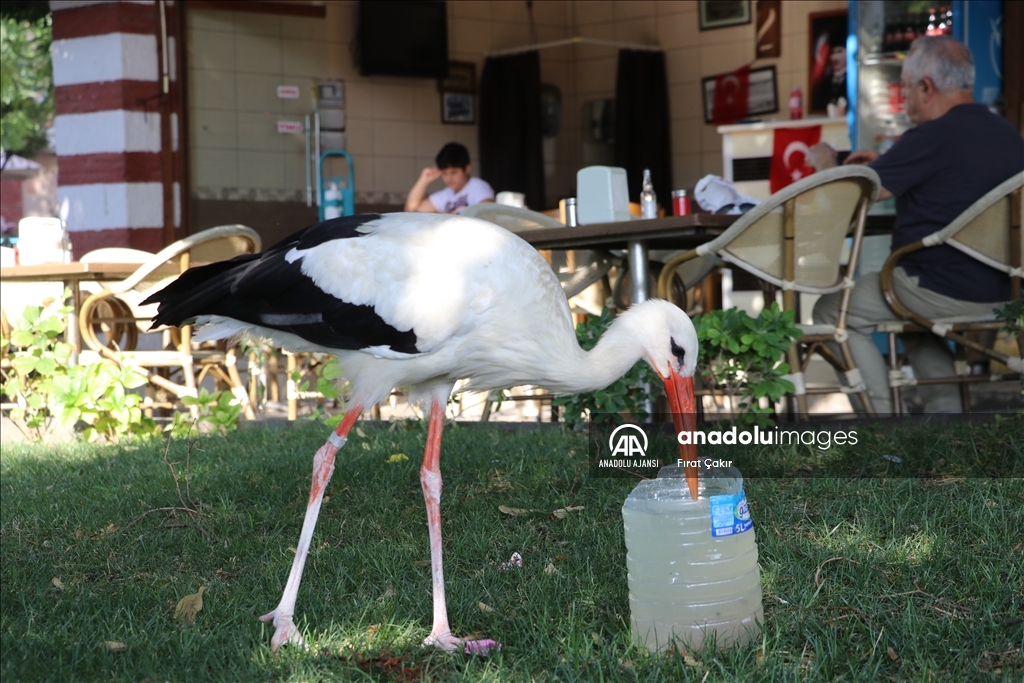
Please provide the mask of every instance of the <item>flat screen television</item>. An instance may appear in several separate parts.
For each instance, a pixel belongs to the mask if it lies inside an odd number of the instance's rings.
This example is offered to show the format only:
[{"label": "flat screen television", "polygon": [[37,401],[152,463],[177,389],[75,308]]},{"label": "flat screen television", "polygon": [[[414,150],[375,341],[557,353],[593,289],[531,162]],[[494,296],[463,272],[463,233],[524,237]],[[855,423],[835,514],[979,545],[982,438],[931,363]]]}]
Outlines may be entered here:
[{"label": "flat screen television", "polygon": [[366,76],[378,74],[430,78],[445,78],[448,74],[448,43],[446,2],[421,0],[363,0],[359,3],[358,48],[360,74]]}]

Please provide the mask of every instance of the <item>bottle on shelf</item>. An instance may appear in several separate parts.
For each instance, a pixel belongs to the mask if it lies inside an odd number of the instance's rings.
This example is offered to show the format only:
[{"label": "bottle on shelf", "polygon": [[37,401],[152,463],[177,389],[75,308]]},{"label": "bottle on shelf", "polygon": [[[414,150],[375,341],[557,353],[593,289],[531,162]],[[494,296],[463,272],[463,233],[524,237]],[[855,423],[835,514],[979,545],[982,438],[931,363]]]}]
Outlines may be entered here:
[{"label": "bottle on shelf", "polygon": [[640,197],[641,213],[641,217],[645,219],[657,218],[657,201],[653,186],[649,169],[645,169],[643,175],[642,187]]},{"label": "bottle on shelf", "polygon": [[792,89],[789,102],[791,120],[803,119],[803,103],[802,90],[799,86]]},{"label": "bottle on shelf", "polygon": [[341,181],[340,178],[333,178],[323,194],[324,206],[324,219],[328,220],[340,217],[343,213],[342,196],[340,185]]}]

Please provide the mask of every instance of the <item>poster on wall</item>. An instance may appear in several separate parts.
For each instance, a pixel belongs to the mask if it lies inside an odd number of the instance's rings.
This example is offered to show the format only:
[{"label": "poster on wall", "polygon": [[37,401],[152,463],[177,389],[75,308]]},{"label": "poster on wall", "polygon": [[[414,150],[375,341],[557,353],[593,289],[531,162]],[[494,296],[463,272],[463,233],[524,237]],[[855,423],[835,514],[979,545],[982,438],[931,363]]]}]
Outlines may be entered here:
[{"label": "poster on wall", "polygon": [[847,73],[846,44],[848,28],[848,14],[846,10],[809,14],[809,48],[808,109],[809,113],[825,114],[830,104],[839,106],[839,98],[847,101]]}]

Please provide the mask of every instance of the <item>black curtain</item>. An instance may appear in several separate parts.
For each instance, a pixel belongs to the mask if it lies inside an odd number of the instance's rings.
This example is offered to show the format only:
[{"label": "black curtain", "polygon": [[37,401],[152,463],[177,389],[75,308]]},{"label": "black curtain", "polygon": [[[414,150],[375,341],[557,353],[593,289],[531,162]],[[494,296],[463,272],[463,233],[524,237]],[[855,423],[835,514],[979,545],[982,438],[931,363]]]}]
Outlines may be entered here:
[{"label": "black curtain", "polygon": [[668,93],[664,52],[620,50],[617,71],[616,98],[615,163],[626,170],[630,201],[639,202],[643,170],[650,169],[655,192],[659,203],[670,215],[672,182],[672,172]]},{"label": "black curtain", "polygon": [[542,113],[540,95],[540,65],[538,52],[533,51],[523,54],[486,59],[481,77],[479,138],[480,176],[490,184],[496,192],[511,191],[524,193],[527,207],[539,211],[546,208],[542,143]]}]

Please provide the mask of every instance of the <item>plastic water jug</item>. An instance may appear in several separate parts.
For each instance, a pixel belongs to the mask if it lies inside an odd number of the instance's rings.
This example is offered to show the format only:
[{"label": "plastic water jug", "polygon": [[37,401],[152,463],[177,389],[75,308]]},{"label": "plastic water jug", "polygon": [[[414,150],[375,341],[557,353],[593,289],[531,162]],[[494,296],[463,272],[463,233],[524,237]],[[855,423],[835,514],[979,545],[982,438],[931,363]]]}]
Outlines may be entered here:
[{"label": "plastic water jug", "polygon": [[651,651],[664,651],[675,643],[688,650],[697,650],[713,637],[716,647],[745,643],[757,636],[763,612],[755,536],[742,485],[742,476],[736,468],[700,470],[698,500],[692,500],[681,467],[663,467],[658,478],[641,482],[628,497],[623,507],[633,641]]}]

